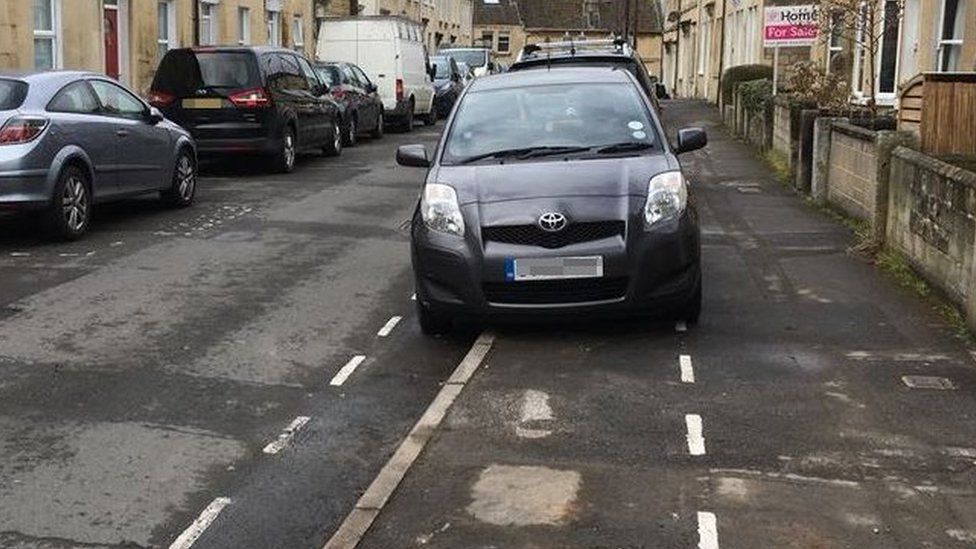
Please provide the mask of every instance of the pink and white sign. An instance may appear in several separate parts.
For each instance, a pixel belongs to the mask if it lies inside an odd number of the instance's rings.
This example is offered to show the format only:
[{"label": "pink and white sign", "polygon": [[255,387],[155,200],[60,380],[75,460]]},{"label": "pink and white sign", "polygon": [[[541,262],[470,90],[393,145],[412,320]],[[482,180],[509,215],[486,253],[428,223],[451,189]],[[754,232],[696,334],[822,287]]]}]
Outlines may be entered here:
[{"label": "pink and white sign", "polygon": [[764,13],[764,47],[773,47],[811,46],[817,38],[819,33],[819,23],[816,5],[794,5],[792,6],[780,6],[766,7]]}]

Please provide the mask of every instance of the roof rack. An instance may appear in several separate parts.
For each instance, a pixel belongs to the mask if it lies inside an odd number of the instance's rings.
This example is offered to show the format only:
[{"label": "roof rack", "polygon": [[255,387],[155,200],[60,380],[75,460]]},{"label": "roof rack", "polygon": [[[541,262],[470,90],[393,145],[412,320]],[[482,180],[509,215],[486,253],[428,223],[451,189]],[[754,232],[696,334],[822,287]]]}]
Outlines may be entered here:
[{"label": "roof rack", "polygon": [[526,44],[518,56],[517,62],[527,58],[538,58],[543,55],[566,54],[573,56],[579,53],[589,52],[591,53],[608,52],[626,55],[632,55],[632,47],[624,39],[614,36],[603,39],[590,39],[583,37],[575,39],[568,35],[562,41],[550,41],[539,43]]}]

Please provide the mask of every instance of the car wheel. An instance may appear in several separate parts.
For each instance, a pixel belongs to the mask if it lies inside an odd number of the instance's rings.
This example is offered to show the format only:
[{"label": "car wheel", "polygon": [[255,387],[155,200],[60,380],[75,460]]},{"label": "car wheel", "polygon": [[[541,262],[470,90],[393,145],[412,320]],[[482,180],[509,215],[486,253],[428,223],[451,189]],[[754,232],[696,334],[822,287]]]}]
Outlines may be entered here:
[{"label": "car wheel", "polygon": [[377,118],[377,123],[376,127],[370,135],[375,139],[379,139],[384,137],[385,127],[385,115],[381,112]]},{"label": "car wheel", "polygon": [[186,150],[182,150],[178,155],[175,164],[173,180],[170,188],[162,192],[162,197],[165,202],[172,207],[178,208],[182,208],[190,206],[194,200],[197,183],[197,173],[195,163],[191,154]]},{"label": "car wheel", "polygon": [[422,304],[419,298],[416,302],[416,306],[421,332],[426,335],[431,336],[449,333],[452,327],[452,323],[450,319]]},{"label": "car wheel", "polygon": [[290,126],[286,126],[281,141],[281,147],[276,157],[276,167],[278,172],[285,173],[291,173],[294,169],[297,151],[297,147],[295,133],[294,129]]},{"label": "car wheel", "polygon": [[56,185],[50,208],[46,212],[46,224],[53,236],[60,239],[69,240],[76,240],[82,237],[89,228],[92,209],[92,202],[90,182],[86,172],[77,166],[67,166],[62,171]]},{"label": "car wheel", "polygon": [[343,145],[347,147],[352,147],[357,144],[358,124],[358,117],[354,115],[350,117],[350,118],[343,136]]},{"label": "car wheel", "polygon": [[698,281],[693,292],[691,297],[686,305],[681,318],[691,325],[697,324],[699,321],[702,309],[702,284],[700,272],[699,271]]},{"label": "car wheel", "polygon": [[341,155],[343,144],[343,134],[338,119],[332,123],[332,130],[330,142],[323,147],[323,151],[326,156],[335,157]]},{"label": "car wheel", "polygon": [[401,128],[403,132],[408,133],[413,132],[414,116],[414,105],[411,101],[411,103],[408,107],[408,111],[404,118]]}]

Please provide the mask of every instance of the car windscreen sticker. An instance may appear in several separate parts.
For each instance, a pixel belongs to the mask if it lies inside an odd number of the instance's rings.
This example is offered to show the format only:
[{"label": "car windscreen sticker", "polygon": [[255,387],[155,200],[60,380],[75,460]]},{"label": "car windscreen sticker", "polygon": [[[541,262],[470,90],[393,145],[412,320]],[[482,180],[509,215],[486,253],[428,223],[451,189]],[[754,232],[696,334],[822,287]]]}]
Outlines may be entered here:
[{"label": "car windscreen sticker", "polygon": [[506,258],[504,267],[505,277],[505,281],[515,281],[515,260],[512,258]]},{"label": "car windscreen sticker", "polygon": [[644,131],[633,131],[632,136],[636,139],[644,139],[648,136],[647,135]]},{"label": "car windscreen sticker", "polygon": [[628,128],[635,131],[639,131],[644,129],[644,125],[642,122],[638,121],[632,121],[628,123]]}]

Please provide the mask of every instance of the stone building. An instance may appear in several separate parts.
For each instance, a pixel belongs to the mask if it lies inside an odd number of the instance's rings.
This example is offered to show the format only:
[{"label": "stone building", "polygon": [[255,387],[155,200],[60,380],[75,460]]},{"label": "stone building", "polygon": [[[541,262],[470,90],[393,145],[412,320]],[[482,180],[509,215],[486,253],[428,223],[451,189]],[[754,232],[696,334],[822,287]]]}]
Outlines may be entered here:
[{"label": "stone building", "polygon": [[660,73],[662,16],[658,2],[651,0],[479,0],[475,15],[475,43],[493,48],[500,63],[511,63],[525,44],[564,40],[568,37],[605,38],[612,35],[637,35],[638,52],[652,76]]},{"label": "stone building", "polygon": [[359,0],[360,15],[402,15],[425,26],[425,42],[432,51],[449,45],[470,46],[473,38],[472,29],[474,3],[484,0]]},{"label": "stone building", "polygon": [[310,57],[314,56],[316,19],[328,15],[348,14],[352,12],[350,0],[5,0],[0,3],[0,69],[82,69],[108,74],[144,94],[148,89],[160,58],[168,49],[199,45],[247,45],[272,44],[298,49]]}]

